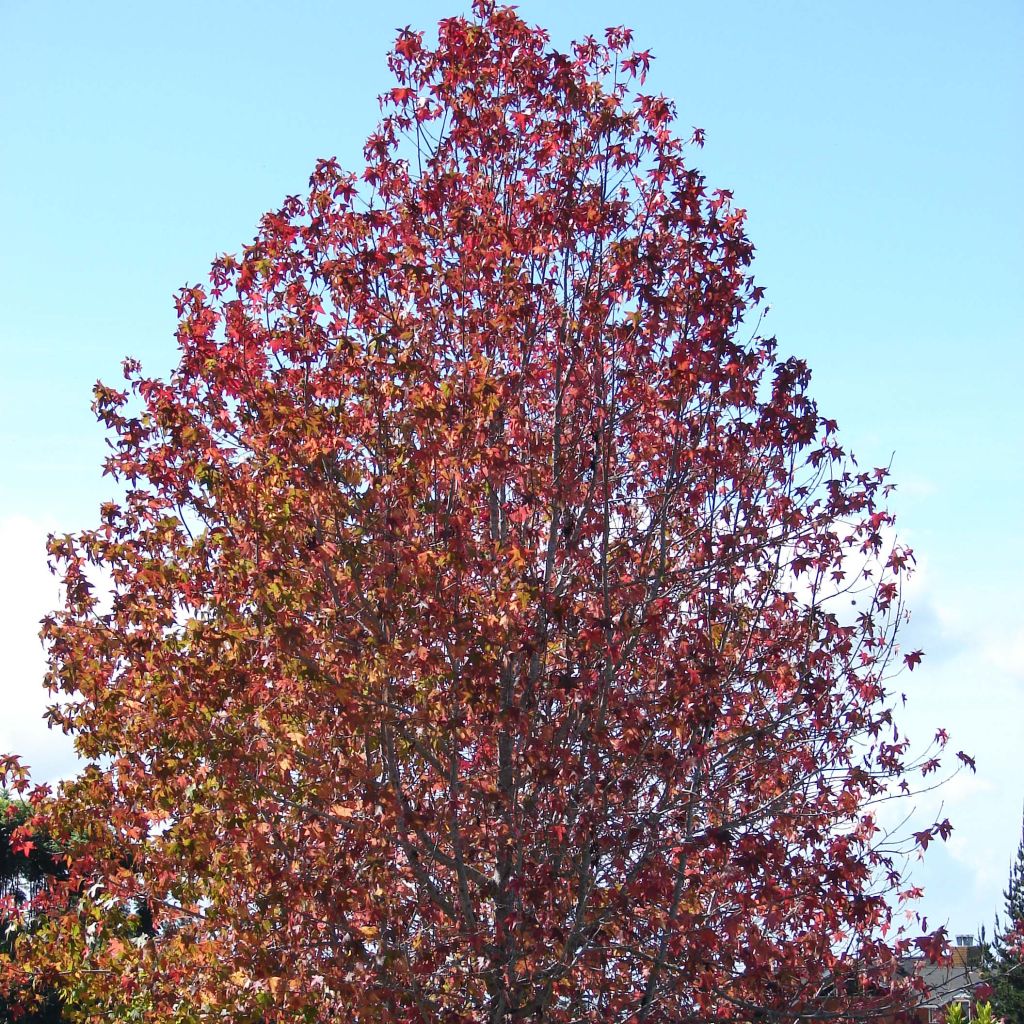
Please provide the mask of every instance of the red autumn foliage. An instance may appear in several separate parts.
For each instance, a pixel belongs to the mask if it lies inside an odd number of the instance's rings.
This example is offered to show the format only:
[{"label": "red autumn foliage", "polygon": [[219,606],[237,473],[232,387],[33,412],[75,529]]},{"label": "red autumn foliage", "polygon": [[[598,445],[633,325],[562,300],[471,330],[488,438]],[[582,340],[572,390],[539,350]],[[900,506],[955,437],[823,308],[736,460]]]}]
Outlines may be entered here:
[{"label": "red autumn foliage", "polygon": [[[859,472],[808,395],[809,369],[755,332],[758,302],[743,211],[692,167],[665,97],[634,94],[651,61],[621,28],[557,54],[510,10],[480,0],[473,18],[442,21],[436,47],[406,29],[389,58],[396,80],[358,176],[322,160],[305,198],[289,197],[240,256],[216,260],[210,284],[179,293],[181,363],[166,381],[127,363],[128,390],[96,386],[96,408],[114,443],[108,469],[127,492],[102,508],[99,527],[51,542],[68,600],[45,625],[53,686],[73,699],[53,713],[93,764],[49,805],[47,828],[74,849],[71,907],[24,944],[23,963],[66,972],[89,1019],[194,1020],[664,1022],[870,1015],[899,997],[891,987],[898,949],[884,943],[901,875],[871,807],[910,772],[884,686],[900,607],[896,583],[910,553],[883,549],[885,472]],[[153,915],[152,936],[126,940],[123,913],[143,896]],[[112,603],[98,600],[90,566],[111,580]]]}]

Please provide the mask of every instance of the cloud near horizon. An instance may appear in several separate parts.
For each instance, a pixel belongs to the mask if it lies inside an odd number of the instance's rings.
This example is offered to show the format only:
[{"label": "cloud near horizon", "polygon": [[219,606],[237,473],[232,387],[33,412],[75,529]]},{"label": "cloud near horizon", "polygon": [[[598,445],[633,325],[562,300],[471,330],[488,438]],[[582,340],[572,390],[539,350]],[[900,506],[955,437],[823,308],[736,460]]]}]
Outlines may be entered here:
[{"label": "cloud near horizon", "polygon": [[45,722],[46,709],[55,702],[44,687],[45,655],[38,635],[42,618],[57,607],[59,592],[58,580],[48,571],[45,545],[51,524],[19,515],[0,516],[0,550],[5,554],[7,587],[0,588],[0,638],[4,652],[4,661],[2,689],[4,713],[0,722],[0,752],[18,754],[37,782],[52,782],[73,772],[77,761],[71,739]]},{"label": "cloud near horizon", "polygon": [[[926,886],[926,897],[920,906],[933,927],[949,921],[950,932],[972,932],[1001,909],[1001,893],[1020,834],[1024,787],[1019,775],[1019,747],[1024,744],[1024,630],[1016,620],[1015,596],[998,592],[998,583],[980,593],[941,573],[926,560],[920,562],[904,594],[912,615],[901,636],[903,651],[922,648],[926,658],[913,673],[904,672],[891,684],[895,694],[907,693],[906,707],[897,707],[896,723],[919,751],[929,744],[940,726],[950,731],[947,767],[955,766],[955,751],[963,749],[977,759],[977,776],[963,770],[943,787],[886,811],[883,820],[895,824],[913,808],[910,826],[919,827],[947,815],[956,829],[947,844],[934,843],[923,862],[914,868],[914,880]],[[47,567],[45,543],[50,524],[19,515],[0,516],[0,543],[7,559],[7,587],[0,590],[0,635],[5,653],[0,752],[19,754],[38,782],[54,782],[73,773],[78,763],[71,738],[49,727],[44,716],[53,699],[44,688],[45,658],[38,636],[40,619],[58,605],[59,585]]]}]

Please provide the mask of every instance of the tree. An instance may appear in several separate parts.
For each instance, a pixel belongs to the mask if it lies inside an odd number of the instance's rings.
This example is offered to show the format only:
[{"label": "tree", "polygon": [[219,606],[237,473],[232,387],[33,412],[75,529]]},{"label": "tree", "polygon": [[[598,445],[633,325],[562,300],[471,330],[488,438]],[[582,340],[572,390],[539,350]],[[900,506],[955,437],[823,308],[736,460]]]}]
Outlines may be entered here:
[{"label": "tree", "polygon": [[1024,1020],[1024,829],[1004,895],[1006,919],[1005,928],[1001,927],[997,917],[986,973],[992,988],[991,1001],[994,1015],[1008,1022]]},{"label": "tree", "polygon": [[[68,883],[79,902],[40,933],[28,953],[71,980],[83,1016],[157,1021],[670,1021],[872,1015],[898,999],[893,915],[901,874],[872,808],[912,771],[888,699],[906,549],[887,545],[886,471],[859,471],[808,394],[809,369],[761,335],[743,212],[692,167],[666,98],[641,93],[650,58],[619,28],[558,54],[511,10],[480,0],[472,18],[442,21],[436,47],[405,29],[389,58],[396,80],[359,177],[320,161],[305,199],[290,196],[241,255],[216,259],[209,288],[189,286],[178,295],[180,364],[166,381],[126,362],[127,390],[97,385],[96,412],[112,436],[108,471],[127,491],[101,508],[99,527],[51,540],[67,603],[44,624],[52,688],[70,699],[51,713],[91,765],[49,804],[49,828],[81,843]],[[125,941],[113,911],[145,896],[154,922],[146,941]],[[915,836],[921,847],[949,827],[943,821]],[[109,601],[97,590],[95,568],[112,586]]]},{"label": "tree", "polygon": [[[0,953],[6,958],[10,969],[4,985],[6,995],[0,997],[0,1022],[4,1024],[16,1020],[29,1024],[59,1024],[64,1018],[57,989],[51,986],[45,992],[35,993],[26,988],[15,957],[15,944],[19,934],[18,927],[8,927],[19,918],[31,920],[31,908],[50,879],[61,877],[66,873],[58,852],[51,840],[32,829],[31,822],[34,812],[30,804],[12,799],[6,792],[0,792]],[[17,907],[21,914],[11,913]]]}]

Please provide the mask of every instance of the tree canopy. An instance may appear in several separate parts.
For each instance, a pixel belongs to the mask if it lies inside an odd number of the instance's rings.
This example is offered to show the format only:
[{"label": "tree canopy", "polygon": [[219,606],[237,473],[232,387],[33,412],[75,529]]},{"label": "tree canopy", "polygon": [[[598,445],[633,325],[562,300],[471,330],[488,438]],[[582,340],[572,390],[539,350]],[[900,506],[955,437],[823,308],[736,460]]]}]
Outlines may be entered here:
[{"label": "tree canopy", "polygon": [[[99,526],[50,542],[67,600],[44,624],[52,688],[67,699],[51,713],[90,765],[40,806],[54,835],[75,841],[70,906],[25,943],[25,961],[68,978],[83,1020],[650,1022],[868,1016],[898,1001],[900,861],[873,808],[917,771],[893,722],[887,679],[898,664],[899,579],[911,554],[890,542],[886,471],[857,468],[808,394],[809,368],[763,335],[743,210],[691,165],[702,133],[677,136],[672,103],[643,91],[650,58],[619,28],[559,53],[511,10],[480,0],[471,17],[442,21],[435,46],[407,28],[388,58],[395,80],[358,175],[321,160],[305,197],[290,196],[239,255],[218,257],[208,283],[178,294],[180,363],[166,380],[126,362],[127,388],[96,386],[96,409],[113,445],[106,469],[126,490],[101,508]],[[124,924],[141,899],[152,919],[142,936]],[[916,835],[921,846],[949,827],[944,821]]]}]

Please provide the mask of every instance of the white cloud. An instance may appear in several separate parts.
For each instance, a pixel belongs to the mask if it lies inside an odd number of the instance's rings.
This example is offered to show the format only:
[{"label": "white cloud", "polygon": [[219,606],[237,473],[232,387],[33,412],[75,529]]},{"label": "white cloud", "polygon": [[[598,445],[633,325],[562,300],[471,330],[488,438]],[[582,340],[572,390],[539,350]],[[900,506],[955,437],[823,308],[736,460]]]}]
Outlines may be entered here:
[{"label": "white cloud", "polygon": [[986,658],[989,665],[997,671],[1024,683],[1024,626],[1014,630],[992,637],[986,647]]},{"label": "white cloud", "polygon": [[[1002,908],[1001,894],[1020,835],[1024,785],[1020,753],[1024,746],[1024,628],[1018,595],[996,577],[974,576],[966,580],[957,568],[939,567],[918,551],[917,569],[907,582],[904,596],[913,615],[901,634],[902,650],[925,649],[925,659],[913,673],[905,672],[893,683],[894,691],[907,693],[907,707],[897,707],[897,724],[919,750],[927,746],[940,725],[951,733],[947,763],[955,766],[955,751],[962,749],[977,759],[977,776],[965,770],[938,791],[916,797],[910,828],[918,829],[947,814],[955,828],[948,843],[935,842],[913,874],[928,890],[922,907],[933,926],[948,921],[952,932],[972,932]],[[36,781],[53,781],[74,771],[76,761],[69,737],[48,728],[42,716],[52,700],[43,687],[45,662],[37,634],[41,617],[57,606],[59,591],[56,579],[48,572],[44,547],[48,524],[21,516],[0,517],[0,546],[6,562],[6,586],[0,588],[0,638],[5,652],[0,717],[0,752],[18,752],[31,767]],[[907,806],[885,808],[883,822],[893,825],[907,813]]]},{"label": "white cloud", "polygon": [[1001,894],[1020,837],[1024,782],[1021,770],[1021,751],[1024,747],[1024,630],[1018,594],[996,574],[964,574],[962,566],[934,564],[919,557],[918,570],[904,592],[913,616],[903,632],[903,648],[925,650],[925,660],[913,674],[904,673],[894,686],[909,698],[897,721],[919,746],[928,741],[940,725],[951,734],[945,762],[956,766],[955,751],[963,750],[977,761],[977,775],[965,769],[934,793],[918,799],[917,823],[948,815],[955,829],[946,845],[931,848],[918,875],[927,888],[924,906],[933,925],[949,920],[953,932],[973,932],[981,923],[990,925],[995,912],[1003,907]]},{"label": "white cloud", "polygon": [[49,524],[16,515],[0,518],[0,546],[6,570],[0,592],[0,643],[4,652],[2,683],[2,713],[0,717],[0,752],[18,754],[32,769],[33,780],[40,782],[52,781],[74,770],[75,760],[71,740],[58,730],[50,729],[44,719],[46,708],[54,701],[44,688],[45,658],[39,638],[40,620],[57,606],[59,591],[57,581],[48,571],[45,545]]}]

